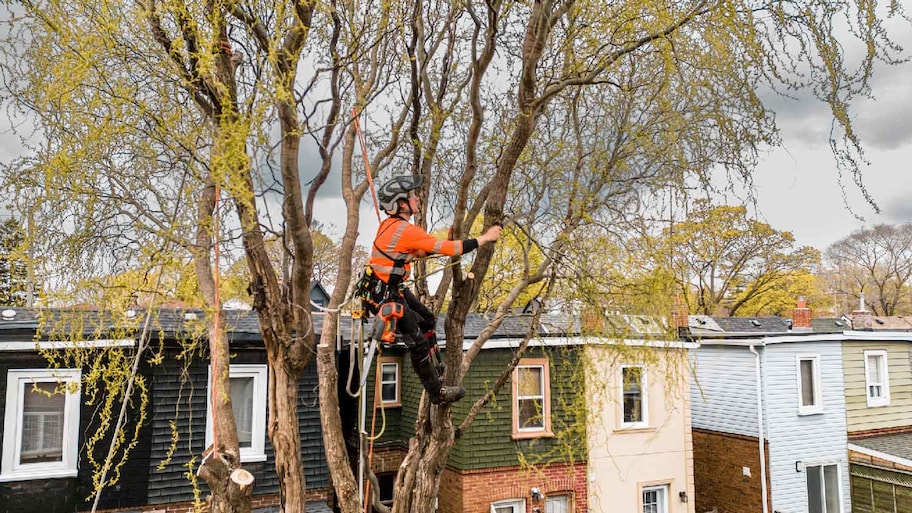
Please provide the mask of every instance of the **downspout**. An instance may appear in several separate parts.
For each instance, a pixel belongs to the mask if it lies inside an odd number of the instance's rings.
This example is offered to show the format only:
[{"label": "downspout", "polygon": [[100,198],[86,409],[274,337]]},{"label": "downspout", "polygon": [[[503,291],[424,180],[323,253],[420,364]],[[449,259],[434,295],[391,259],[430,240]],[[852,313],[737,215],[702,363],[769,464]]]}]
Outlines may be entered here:
[{"label": "downspout", "polygon": [[761,366],[760,354],[755,349],[753,344],[749,346],[750,351],[755,357],[756,388],[757,414],[760,466],[761,487],[762,501],[762,513],[768,513],[768,498],[765,454],[762,394],[763,389],[762,385]]}]

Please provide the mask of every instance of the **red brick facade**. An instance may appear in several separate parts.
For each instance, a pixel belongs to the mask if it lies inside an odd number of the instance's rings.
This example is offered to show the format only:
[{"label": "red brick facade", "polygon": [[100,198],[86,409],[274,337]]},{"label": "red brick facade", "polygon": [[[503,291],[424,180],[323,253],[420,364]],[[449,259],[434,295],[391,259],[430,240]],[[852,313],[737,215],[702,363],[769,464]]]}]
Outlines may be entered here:
[{"label": "red brick facade", "polygon": [[[716,510],[720,513],[735,513],[756,512],[762,510],[761,495],[762,497],[760,464],[758,439],[753,437],[693,429],[693,439],[695,478],[695,504],[697,512]],[[766,468],[769,469],[769,446],[766,442]],[[767,501],[770,505],[769,475],[767,472]],[[749,468],[750,476],[745,475],[744,467]]]},{"label": "red brick facade", "polygon": [[463,471],[447,469],[442,477],[439,493],[439,513],[489,513],[491,502],[512,499],[525,499],[527,513],[544,512],[544,500],[534,501],[531,495],[531,489],[536,486],[545,497],[558,494],[572,495],[575,512],[586,512],[588,503],[587,468],[585,463],[574,464],[552,464],[544,468],[530,469],[522,469],[518,467],[508,467]]}]

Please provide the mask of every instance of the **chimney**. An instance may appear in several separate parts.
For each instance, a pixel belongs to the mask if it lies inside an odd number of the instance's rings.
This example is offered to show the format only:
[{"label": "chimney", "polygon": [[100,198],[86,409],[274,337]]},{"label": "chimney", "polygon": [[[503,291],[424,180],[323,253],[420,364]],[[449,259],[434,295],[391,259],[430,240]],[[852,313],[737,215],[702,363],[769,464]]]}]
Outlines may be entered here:
[{"label": "chimney", "polygon": [[799,297],[795,308],[793,312],[793,318],[792,329],[808,329],[812,328],[811,315],[811,310],[806,305],[805,297]]},{"label": "chimney", "polygon": [[674,305],[672,313],[672,321],[671,325],[675,328],[675,332],[680,339],[690,334],[689,326],[689,313],[686,304],[682,299],[680,295],[675,295],[674,301]]},{"label": "chimney", "polygon": [[865,310],[865,305],[863,291],[860,297],[859,306],[859,310],[852,312],[852,326],[853,330],[866,331],[873,331],[873,317],[872,313]]},{"label": "chimney", "polygon": [[594,333],[602,333],[605,329],[605,315],[602,307],[586,306],[582,309],[581,316],[581,326],[583,333],[593,334]]}]

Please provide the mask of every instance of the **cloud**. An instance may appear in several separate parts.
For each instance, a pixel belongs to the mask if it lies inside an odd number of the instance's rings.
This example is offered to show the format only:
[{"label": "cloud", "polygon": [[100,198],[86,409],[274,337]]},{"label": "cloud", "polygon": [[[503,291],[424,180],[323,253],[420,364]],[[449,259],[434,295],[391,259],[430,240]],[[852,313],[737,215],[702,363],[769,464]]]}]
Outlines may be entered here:
[{"label": "cloud", "polygon": [[885,222],[896,224],[908,223],[912,222],[912,203],[909,202],[907,195],[890,198],[882,204],[882,212]]}]

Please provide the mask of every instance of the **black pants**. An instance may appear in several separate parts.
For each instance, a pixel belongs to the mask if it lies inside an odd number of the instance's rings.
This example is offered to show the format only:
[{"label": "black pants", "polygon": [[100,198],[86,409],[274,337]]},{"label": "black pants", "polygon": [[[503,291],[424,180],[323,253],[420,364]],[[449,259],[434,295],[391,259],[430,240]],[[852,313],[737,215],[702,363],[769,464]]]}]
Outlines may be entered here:
[{"label": "black pants", "polygon": [[433,313],[408,289],[404,289],[401,294],[405,304],[403,316],[398,322],[398,329],[403,341],[409,349],[412,365],[423,386],[432,397],[436,398],[440,392],[442,385],[436,365],[436,359],[432,353],[432,347],[436,342],[436,338],[431,333],[435,329],[436,320]]},{"label": "black pants", "polygon": [[418,299],[410,289],[402,289],[402,296],[405,301],[405,309],[403,317],[398,322],[398,327],[400,332],[404,335],[411,335],[417,338],[426,339],[425,335],[435,329],[436,320],[433,313],[423,304]]}]

